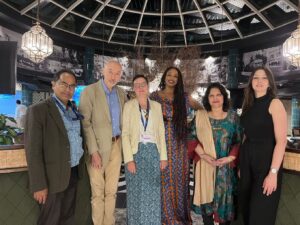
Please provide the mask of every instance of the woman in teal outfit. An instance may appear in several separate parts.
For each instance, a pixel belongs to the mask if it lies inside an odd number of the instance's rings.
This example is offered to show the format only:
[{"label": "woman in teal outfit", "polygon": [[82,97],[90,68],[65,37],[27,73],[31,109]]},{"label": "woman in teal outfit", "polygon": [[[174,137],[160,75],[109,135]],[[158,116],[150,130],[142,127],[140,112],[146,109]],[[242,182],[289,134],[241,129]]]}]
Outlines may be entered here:
[{"label": "woman in teal outfit", "polygon": [[229,104],[228,95],[225,88],[220,83],[213,83],[208,87],[203,100],[203,105],[206,110],[198,110],[196,117],[196,124],[197,136],[200,142],[195,151],[200,159],[195,165],[195,189],[193,201],[193,211],[197,214],[201,214],[203,219],[204,225],[213,225],[214,221],[222,225],[229,225],[235,217],[237,182],[237,172],[234,166],[234,160],[236,159],[239,145],[241,140],[241,135],[239,121],[237,114],[233,111],[229,109]]}]

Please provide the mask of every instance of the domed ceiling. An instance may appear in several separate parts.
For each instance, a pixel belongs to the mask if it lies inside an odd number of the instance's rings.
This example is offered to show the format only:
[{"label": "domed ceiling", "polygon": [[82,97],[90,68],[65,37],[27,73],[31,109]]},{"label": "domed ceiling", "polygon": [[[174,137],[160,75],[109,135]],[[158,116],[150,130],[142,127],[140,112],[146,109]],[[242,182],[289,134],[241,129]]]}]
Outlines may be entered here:
[{"label": "domed ceiling", "polygon": [[[297,21],[298,15],[297,0],[185,0],[108,0],[104,1],[98,0],[40,0],[40,19],[42,23],[54,28],[76,35],[83,38],[98,40],[113,44],[118,44],[132,46],[155,47],[185,47],[199,45],[209,45],[242,39],[273,30]],[[4,4],[17,11],[22,15],[29,17],[35,20],[37,11],[38,0],[1,0],[0,4]]]}]

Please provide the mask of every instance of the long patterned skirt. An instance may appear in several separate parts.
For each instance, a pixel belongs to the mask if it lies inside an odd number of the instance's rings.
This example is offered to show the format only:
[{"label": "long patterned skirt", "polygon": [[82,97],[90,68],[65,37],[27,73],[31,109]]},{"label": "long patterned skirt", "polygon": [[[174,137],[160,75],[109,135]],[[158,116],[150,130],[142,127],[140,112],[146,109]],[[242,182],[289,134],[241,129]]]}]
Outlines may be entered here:
[{"label": "long patterned skirt", "polygon": [[152,143],[139,143],[138,152],[134,155],[134,159],[136,163],[137,172],[134,174],[129,173],[125,165],[125,169],[127,192],[127,225],[161,225],[161,198],[160,192],[161,188],[160,171],[160,159],[156,144]]},{"label": "long patterned skirt", "polygon": [[189,164],[187,148],[186,144],[182,141],[177,141],[176,138],[174,129],[171,129],[171,124],[167,124],[168,129],[166,131],[167,152],[168,156],[168,166],[162,173],[161,179],[162,181],[162,225],[190,225],[191,223],[190,215],[189,198]]}]

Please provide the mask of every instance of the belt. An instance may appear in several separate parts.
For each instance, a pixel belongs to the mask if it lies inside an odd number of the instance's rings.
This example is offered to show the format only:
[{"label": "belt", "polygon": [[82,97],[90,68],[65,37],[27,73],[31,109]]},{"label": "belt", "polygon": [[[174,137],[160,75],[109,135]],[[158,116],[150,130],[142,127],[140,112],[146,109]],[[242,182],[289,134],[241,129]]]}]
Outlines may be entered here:
[{"label": "belt", "polygon": [[117,141],[120,137],[120,135],[118,135],[113,137],[112,138],[112,142],[113,142]]}]

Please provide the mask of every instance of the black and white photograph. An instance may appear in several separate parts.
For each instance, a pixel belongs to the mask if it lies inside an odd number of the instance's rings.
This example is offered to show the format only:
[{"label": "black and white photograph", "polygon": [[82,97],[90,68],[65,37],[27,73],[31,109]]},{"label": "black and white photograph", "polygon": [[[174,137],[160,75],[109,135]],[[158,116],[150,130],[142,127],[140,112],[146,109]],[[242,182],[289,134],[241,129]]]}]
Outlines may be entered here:
[{"label": "black and white photograph", "polygon": [[46,73],[53,74],[57,72],[62,69],[70,69],[74,72],[78,79],[83,79],[83,52],[81,51],[55,45],[53,47],[53,53],[47,58],[39,64],[35,63],[26,57],[25,52],[21,48],[21,43],[22,35],[20,34],[0,26],[0,41],[14,41],[18,43],[17,60],[17,67]]}]

